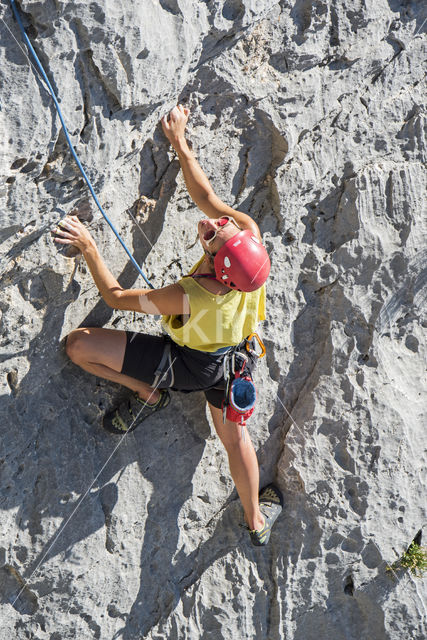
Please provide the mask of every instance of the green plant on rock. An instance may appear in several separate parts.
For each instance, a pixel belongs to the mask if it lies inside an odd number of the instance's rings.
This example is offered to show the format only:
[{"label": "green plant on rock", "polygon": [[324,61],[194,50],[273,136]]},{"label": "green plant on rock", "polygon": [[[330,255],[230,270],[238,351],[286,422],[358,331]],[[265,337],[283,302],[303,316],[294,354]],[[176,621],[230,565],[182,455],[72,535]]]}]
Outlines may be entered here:
[{"label": "green plant on rock", "polygon": [[401,558],[391,565],[392,566],[387,568],[392,571],[403,567],[410,570],[413,575],[417,577],[422,577],[427,568],[427,548],[420,545],[413,541]]}]

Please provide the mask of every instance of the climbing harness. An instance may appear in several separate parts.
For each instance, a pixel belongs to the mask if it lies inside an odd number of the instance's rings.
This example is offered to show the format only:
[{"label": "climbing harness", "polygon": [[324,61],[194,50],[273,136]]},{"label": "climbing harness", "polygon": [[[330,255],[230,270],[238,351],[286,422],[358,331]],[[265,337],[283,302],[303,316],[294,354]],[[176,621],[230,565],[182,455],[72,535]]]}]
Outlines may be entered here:
[{"label": "climbing harness", "polygon": [[[254,410],[257,397],[257,393],[248,364],[250,360],[254,361],[256,359],[264,357],[266,352],[265,347],[258,334],[252,333],[249,337],[226,354],[224,360],[225,399],[222,404],[223,416],[223,423],[227,419],[241,425],[243,438],[246,421],[252,414]],[[256,340],[262,352],[256,352]]]},{"label": "climbing harness", "polygon": [[52,98],[63,128],[68,145],[79,169],[89,189],[92,196],[102,215],[121,244],[133,264],[149,287],[153,289],[155,288],[148,279],[132,255],[113,224],[103,209],[96,195],[89,179],[81,164],[70,138],[57,98],[44,69],[26,33],[14,0],[10,0],[12,9],[25,43],[36,64],[41,76],[45,83]]}]

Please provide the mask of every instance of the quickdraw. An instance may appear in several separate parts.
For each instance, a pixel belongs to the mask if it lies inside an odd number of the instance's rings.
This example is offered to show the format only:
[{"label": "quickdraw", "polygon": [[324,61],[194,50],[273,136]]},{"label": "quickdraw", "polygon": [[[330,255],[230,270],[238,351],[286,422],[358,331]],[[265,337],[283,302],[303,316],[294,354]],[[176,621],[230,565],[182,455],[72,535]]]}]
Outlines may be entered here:
[{"label": "quickdraw", "polygon": [[[253,333],[236,347],[226,354],[224,361],[225,397],[222,405],[223,415],[223,423],[227,419],[242,426],[242,433],[247,420],[252,414],[255,407],[257,396],[256,390],[248,364],[250,359],[252,360],[264,357],[266,352],[265,347],[257,333]],[[261,349],[261,353],[257,353],[256,348],[255,339]]]}]

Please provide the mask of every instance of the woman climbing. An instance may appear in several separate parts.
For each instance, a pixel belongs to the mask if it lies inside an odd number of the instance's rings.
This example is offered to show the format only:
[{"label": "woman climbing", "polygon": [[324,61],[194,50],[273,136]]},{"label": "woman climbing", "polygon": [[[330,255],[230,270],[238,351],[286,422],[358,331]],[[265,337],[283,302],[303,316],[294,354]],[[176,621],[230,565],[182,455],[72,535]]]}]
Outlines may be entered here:
[{"label": "woman climbing", "polygon": [[[236,347],[247,343],[246,338],[255,331],[258,322],[265,318],[265,283],[271,267],[257,224],[247,215],[232,209],[218,198],[186,142],[185,133],[189,110],[179,104],[162,121],[163,131],[177,153],[189,193],[195,203],[208,217],[198,222],[198,235],[204,254],[187,276],[177,283],[158,289],[123,289],[107,268],[89,231],[75,216],[66,217],[56,231],[56,242],[75,245],[82,252],[98,289],[106,303],[113,308],[162,315],[162,325],[167,335],[157,336],[100,328],[83,328],[72,331],[67,338],[66,351],[71,360],[86,371],[130,388],[134,393],[131,398],[105,416],[103,426],[112,433],[123,434],[132,430],[151,414],[167,406],[170,399],[168,388],[185,392],[204,390],[216,431],[227,451],[231,473],[244,510],[245,518],[253,545],[266,545],[270,537],[271,528],[282,508],[282,496],[276,485],[268,485],[259,493],[259,472],[256,454],[245,426],[225,417],[222,408],[225,395],[224,363]],[[256,358],[248,357],[247,366],[250,373]]]}]

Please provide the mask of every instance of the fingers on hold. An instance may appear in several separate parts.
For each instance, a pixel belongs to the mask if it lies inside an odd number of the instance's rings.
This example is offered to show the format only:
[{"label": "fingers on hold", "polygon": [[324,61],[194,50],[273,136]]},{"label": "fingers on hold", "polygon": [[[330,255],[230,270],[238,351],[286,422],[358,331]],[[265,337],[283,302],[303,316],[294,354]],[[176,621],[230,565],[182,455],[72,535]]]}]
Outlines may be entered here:
[{"label": "fingers on hold", "polygon": [[185,108],[184,105],[180,103],[178,106],[178,108],[182,114],[188,115],[190,111],[189,110],[186,106]]}]

